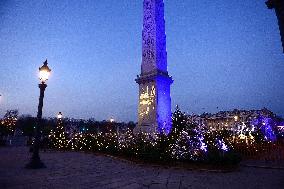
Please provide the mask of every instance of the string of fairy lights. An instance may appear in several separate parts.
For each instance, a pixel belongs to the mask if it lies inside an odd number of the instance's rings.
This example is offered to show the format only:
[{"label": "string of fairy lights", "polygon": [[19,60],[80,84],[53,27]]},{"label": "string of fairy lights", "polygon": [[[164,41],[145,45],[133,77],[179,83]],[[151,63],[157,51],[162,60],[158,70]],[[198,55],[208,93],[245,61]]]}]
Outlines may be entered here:
[{"label": "string of fairy lights", "polygon": [[268,123],[262,120],[260,122],[261,127],[256,125],[260,123],[257,123],[249,129],[244,124],[239,132],[233,132],[226,130],[208,130],[204,125],[195,123],[177,108],[172,117],[173,125],[172,132],[168,135],[154,133],[156,134],[143,133],[143,132],[135,136],[130,128],[123,133],[114,132],[110,131],[106,133],[75,133],[69,138],[65,132],[62,119],[58,119],[57,128],[49,134],[50,147],[65,150],[76,150],[100,152],[125,154],[139,157],[151,154],[156,156],[161,159],[168,158],[179,160],[183,160],[198,161],[206,159],[210,154],[214,153],[223,156],[233,151],[238,149],[238,146],[243,145],[245,150],[261,151],[258,144],[268,144],[274,142],[267,136],[272,134],[267,131]]}]

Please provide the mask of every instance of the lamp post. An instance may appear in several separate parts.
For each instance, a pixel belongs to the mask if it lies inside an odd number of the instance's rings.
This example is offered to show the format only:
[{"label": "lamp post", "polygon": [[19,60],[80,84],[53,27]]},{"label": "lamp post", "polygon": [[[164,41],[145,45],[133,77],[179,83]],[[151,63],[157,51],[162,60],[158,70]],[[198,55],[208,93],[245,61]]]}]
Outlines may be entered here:
[{"label": "lamp post", "polygon": [[281,38],[283,50],[283,54],[284,52],[284,1],[282,0],[269,0],[265,2],[267,3],[266,4],[269,10],[270,9],[274,9],[277,17],[278,19],[278,23],[280,31]]},{"label": "lamp post", "polygon": [[58,119],[61,120],[63,116],[62,112],[59,112],[57,116]]},{"label": "lamp post", "polygon": [[37,118],[37,124],[35,128],[35,139],[33,145],[33,153],[31,159],[31,160],[26,166],[26,168],[34,169],[45,168],[45,167],[44,163],[40,160],[39,152],[40,142],[40,129],[42,121],[42,113],[43,103],[44,93],[47,86],[46,81],[47,81],[50,74],[51,70],[47,65],[47,59],[43,64],[43,66],[39,68],[39,74],[40,84],[38,85],[40,89],[40,93],[39,100]]}]

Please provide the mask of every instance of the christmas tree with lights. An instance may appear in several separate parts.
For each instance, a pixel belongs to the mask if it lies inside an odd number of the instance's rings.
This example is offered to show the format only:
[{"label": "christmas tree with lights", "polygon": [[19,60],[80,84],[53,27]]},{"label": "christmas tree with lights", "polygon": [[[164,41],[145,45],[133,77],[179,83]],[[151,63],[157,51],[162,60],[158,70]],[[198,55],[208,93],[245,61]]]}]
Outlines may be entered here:
[{"label": "christmas tree with lights", "polygon": [[64,125],[62,118],[62,116],[61,112],[59,112],[58,117],[57,123],[57,127],[56,127],[55,131],[51,131],[51,133],[49,137],[50,139],[51,145],[53,148],[62,149],[66,148],[68,142],[67,135],[65,132]]},{"label": "christmas tree with lights", "polygon": [[178,106],[177,106],[172,118],[173,124],[173,126],[172,131],[169,137],[170,137],[171,143],[170,147],[172,155],[172,157],[176,159],[193,160],[198,160],[203,157],[203,154],[207,151],[207,147],[204,141],[202,133],[202,129],[199,126],[199,125],[191,121],[185,113],[181,112],[181,111]]}]

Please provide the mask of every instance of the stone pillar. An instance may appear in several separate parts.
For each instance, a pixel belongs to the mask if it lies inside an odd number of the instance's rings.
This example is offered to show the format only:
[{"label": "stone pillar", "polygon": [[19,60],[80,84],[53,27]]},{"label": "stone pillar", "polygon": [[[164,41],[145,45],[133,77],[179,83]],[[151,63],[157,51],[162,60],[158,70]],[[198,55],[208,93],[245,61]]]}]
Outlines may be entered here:
[{"label": "stone pillar", "polygon": [[170,86],[173,82],[172,78],[168,75],[167,68],[166,36],[165,31],[164,8],[164,4],[163,0],[143,0],[143,19],[142,42],[142,55],[141,74],[137,76],[136,82],[139,84],[139,94],[138,117],[138,125],[134,131],[137,132],[141,132],[152,133],[159,132],[169,133],[172,124],[171,119],[171,107]]}]

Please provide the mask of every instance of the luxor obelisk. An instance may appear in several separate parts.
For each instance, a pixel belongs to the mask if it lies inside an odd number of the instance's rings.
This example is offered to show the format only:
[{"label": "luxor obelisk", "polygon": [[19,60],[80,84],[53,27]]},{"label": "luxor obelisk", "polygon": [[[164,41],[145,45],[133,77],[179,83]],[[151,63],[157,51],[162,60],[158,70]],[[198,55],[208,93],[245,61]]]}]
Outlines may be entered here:
[{"label": "luxor obelisk", "polygon": [[171,116],[171,107],[170,86],[173,82],[172,78],[168,75],[167,66],[166,36],[165,31],[164,6],[163,0],[143,0],[143,20],[142,43],[142,57],[141,74],[137,76],[136,82],[139,84],[139,94],[138,117],[138,125],[135,129],[134,132],[157,133],[169,133],[172,125]]}]

